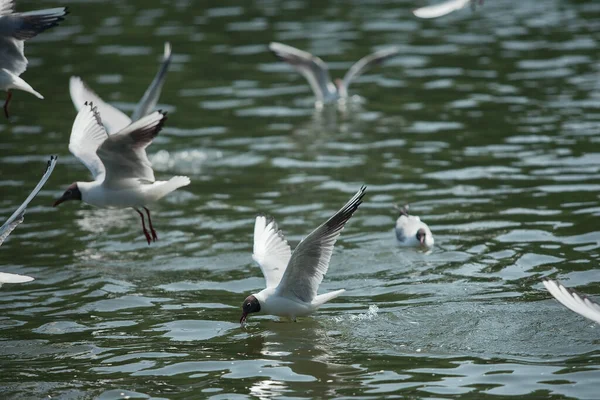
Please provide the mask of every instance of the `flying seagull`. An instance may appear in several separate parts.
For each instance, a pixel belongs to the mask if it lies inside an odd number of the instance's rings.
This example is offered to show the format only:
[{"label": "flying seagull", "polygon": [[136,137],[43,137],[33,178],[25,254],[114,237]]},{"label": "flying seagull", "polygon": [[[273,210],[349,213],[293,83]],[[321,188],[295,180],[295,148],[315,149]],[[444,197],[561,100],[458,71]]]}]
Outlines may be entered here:
[{"label": "flying seagull", "polygon": [[345,225],[362,202],[367,187],[363,186],[343,207],[323,224],[313,231],[299,243],[293,253],[275,221],[260,215],[256,217],[254,232],[254,243],[253,258],[261,268],[266,280],[266,289],[247,297],[243,303],[240,324],[244,324],[249,314],[259,312],[289,318],[293,320],[297,317],[307,315],[315,311],[326,302],[342,294],[344,289],[317,295],[317,290],[328,269],[334,245]]},{"label": "flying seagull", "polygon": [[110,134],[116,133],[132,123],[149,114],[154,111],[163,87],[171,60],[171,45],[167,41],[164,46],[163,60],[153,80],[141,99],[130,118],[120,110],[105,102],[78,76],[71,76],[69,86],[71,99],[77,111],[78,111],[84,106],[85,102],[91,102],[97,107],[107,131]]},{"label": "flying seagull", "polygon": [[331,80],[328,70],[327,64],[321,59],[309,53],[281,43],[273,42],[269,44],[269,48],[274,55],[289,64],[305,77],[310,85],[316,97],[316,104],[329,103],[348,98],[348,88],[351,82],[370,68],[381,63],[390,58],[397,55],[400,50],[396,47],[391,47],[383,49],[364,57],[357,62],[348,70],[343,79],[336,79],[334,84]]},{"label": "flying seagull", "polygon": [[[176,176],[167,181],[157,181],[146,153],[146,148],[159,133],[166,119],[166,113],[159,111],[153,112],[119,131],[109,135],[103,125],[99,111],[92,103],[86,103],[75,118],[70,138],[69,149],[91,172],[94,178],[93,182],[76,182],[70,185],[61,197],[54,203],[55,207],[68,200],[79,200],[94,206],[104,208],[134,208],[141,217],[143,232],[149,244],[158,238],[152,224],[150,212],[146,206],[157,201],[171,192],[190,183],[190,179],[185,176]],[[139,208],[144,209],[148,218],[149,230],[145,226],[144,215]]]},{"label": "flying seagull", "polygon": [[[0,228],[0,246],[18,225],[23,222],[26,208],[33,198],[37,195],[51,175],[57,162],[57,156],[51,156],[47,164],[46,170],[39,182],[27,198],[21,205],[8,219]],[[23,275],[0,272],[0,286],[5,283],[22,283],[34,280],[34,278]]]},{"label": "flying seagull", "polygon": [[62,21],[68,12],[66,7],[48,9],[18,13],[14,11],[14,0],[0,0],[0,88],[8,93],[3,107],[6,118],[9,118],[8,108],[12,95],[12,88],[28,92],[41,99],[45,98],[24,80],[19,76],[27,69],[28,61],[24,54],[24,42],[44,31],[57,25]]}]

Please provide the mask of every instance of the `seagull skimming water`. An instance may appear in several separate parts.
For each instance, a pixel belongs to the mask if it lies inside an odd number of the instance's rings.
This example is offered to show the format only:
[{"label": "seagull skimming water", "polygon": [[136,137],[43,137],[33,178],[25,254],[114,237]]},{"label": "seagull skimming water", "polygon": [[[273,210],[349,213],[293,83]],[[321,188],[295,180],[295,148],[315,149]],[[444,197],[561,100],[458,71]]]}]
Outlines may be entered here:
[{"label": "seagull skimming water", "polygon": [[266,289],[247,297],[242,306],[243,313],[239,323],[243,324],[249,314],[259,312],[294,319],[299,316],[305,316],[315,311],[326,302],[342,294],[344,289],[317,295],[318,288],[328,269],[334,245],[344,226],[361,204],[366,189],[364,185],[341,209],[323,224],[313,231],[299,243],[293,253],[274,220],[269,220],[264,216],[257,216],[255,223],[253,258],[261,268],[266,280]]},{"label": "seagull skimming water", "polygon": [[287,45],[275,42],[269,43],[269,49],[279,58],[289,64],[305,77],[310,85],[316,97],[316,105],[334,102],[341,99],[345,99],[349,96],[347,89],[352,81],[370,68],[383,62],[399,53],[399,49],[395,47],[386,48],[364,57],[357,62],[348,70],[343,79],[336,79],[334,84],[331,80],[328,70],[327,64],[321,59],[309,53]]},{"label": "seagull skimming water", "polygon": [[[68,200],[79,200],[100,208],[134,208],[141,217],[143,232],[149,244],[158,239],[152,224],[150,212],[146,206],[160,199],[173,191],[190,183],[190,178],[183,176],[176,176],[167,181],[157,181],[146,153],[146,148],[159,133],[166,119],[165,113],[157,111],[146,116],[115,133],[109,135],[102,124],[98,110],[92,103],[86,103],[79,112],[74,122],[70,138],[69,149],[91,172],[94,178],[93,182],[76,182],[70,185],[64,193],[53,205],[56,206]],[[143,214],[139,208],[145,209],[148,219],[149,231],[146,227]]]},{"label": "seagull skimming water", "polygon": [[411,247],[422,246],[428,248],[434,247],[434,238],[427,224],[423,223],[418,216],[409,215],[408,210],[408,204],[403,207],[395,206],[395,210],[399,210],[400,214],[396,222],[395,230],[396,236],[400,244],[404,246]]}]

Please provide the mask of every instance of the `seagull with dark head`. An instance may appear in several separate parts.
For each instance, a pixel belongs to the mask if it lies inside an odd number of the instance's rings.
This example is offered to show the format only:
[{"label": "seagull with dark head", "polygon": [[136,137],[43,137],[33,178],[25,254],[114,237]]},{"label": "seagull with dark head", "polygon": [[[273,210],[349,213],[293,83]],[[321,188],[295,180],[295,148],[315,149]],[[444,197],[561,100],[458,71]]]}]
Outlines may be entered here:
[{"label": "seagull with dark head", "polygon": [[409,207],[408,205],[401,207],[395,205],[394,208],[399,212],[399,216],[396,222],[395,231],[398,241],[401,245],[409,247],[420,247],[431,248],[434,244],[434,239],[430,229],[418,216],[410,215],[408,211]]}]

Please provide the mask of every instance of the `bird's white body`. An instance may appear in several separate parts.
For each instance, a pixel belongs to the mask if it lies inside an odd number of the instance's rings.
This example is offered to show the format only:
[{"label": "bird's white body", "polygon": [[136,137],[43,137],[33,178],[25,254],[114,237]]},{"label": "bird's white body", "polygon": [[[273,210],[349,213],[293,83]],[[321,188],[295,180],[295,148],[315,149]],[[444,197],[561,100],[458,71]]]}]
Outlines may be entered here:
[{"label": "bird's white body", "polygon": [[273,42],[269,44],[269,48],[276,56],[289,64],[305,77],[311,87],[316,98],[315,104],[318,108],[321,104],[333,103],[341,100],[345,100],[348,96],[348,88],[352,81],[373,66],[381,63],[399,53],[399,49],[395,47],[387,48],[376,52],[364,57],[357,62],[348,70],[343,79],[337,79],[334,84],[331,79],[329,74],[327,65],[322,59],[302,50],[281,43]]},{"label": "bird's white body", "polygon": [[248,297],[244,305],[250,307],[256,300],[261,308],[257,311],[246,311],[243,305],[244,313],[240,322],[244,321],[249,312],[258,312],[293,319],[311,314],[328,301],[344,293],[344,288],[317,296],[318,288],[328,269],[334,245],[342,229],[361,203],[366,188],[362,187],[347,204],[328,220],[312,232],[299,243],[293,253],[275,221],[260,215],[256,217],[254,232],[254,243],[253,258],[260,266],[266,281],[265,289]]},{"label": "bird's white body", "polygon": [[[424,222],[422,222],[418,216],[410,215],[400,215],[396,222],[395,230],[396,236],[400,245],[408,247],[413,247],[424,246],[430,249],[434,244],[434,239],[430,229]],[[421,228],[425,231],[425,239],[423,245],[417,237],[417,234]]]},{"label": "bird's white body", "polygon": [[34,278],[29,276],[17,274],[8,273],[0,272],[0,287],[2,284],[9,283],[24,283],[29,282],[34,280]]}]

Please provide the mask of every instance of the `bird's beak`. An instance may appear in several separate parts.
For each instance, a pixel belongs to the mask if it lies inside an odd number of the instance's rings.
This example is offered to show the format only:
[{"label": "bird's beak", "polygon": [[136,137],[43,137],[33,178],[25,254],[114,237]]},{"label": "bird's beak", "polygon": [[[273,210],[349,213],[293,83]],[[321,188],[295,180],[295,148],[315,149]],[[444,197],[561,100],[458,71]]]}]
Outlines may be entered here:
[{"label": "bird's beak", "polygon": [[420,244],[423,245],[425,244],[425,240],[426,236],[424,235],[423,234],[420,238]]},{"label": "bird's beak", "polygon": [[247,313],[243,313],[240,319],[240,323],[242,326],[246,323],[247,315],[248,315]]},{"label": "bird's beak", "polygon": [[67,199],[64,195],[58,199],[53,203],[53,207],[57,207],[60,204],[67,200]]}]

